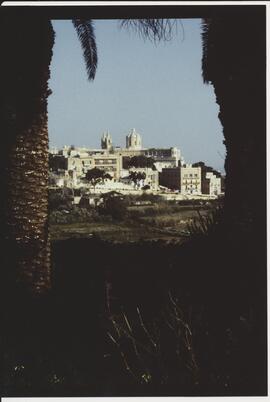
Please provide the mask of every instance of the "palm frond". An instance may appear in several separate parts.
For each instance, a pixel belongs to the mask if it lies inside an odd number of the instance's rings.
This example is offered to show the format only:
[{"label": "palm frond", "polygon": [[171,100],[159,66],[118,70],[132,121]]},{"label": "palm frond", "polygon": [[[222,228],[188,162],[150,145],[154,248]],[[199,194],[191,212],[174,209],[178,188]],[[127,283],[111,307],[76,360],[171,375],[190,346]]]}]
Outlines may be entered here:
[{"label": "palm frond", "polygon": [[210,77],[209,56],[211,44],[209,42],[209,36],[212,34],[209,32],[211,28],[211,20],[205,18],[202,22],[201,27],[202,31],[201,35],[202,39],[203,54],[202,59],[202,71],[203,79],[205,83],[209,83],[211,81]]},{"label": "palm frond", "polygon": [[93,80],[95,77],[97,66],[98,61],[96,41],[94,32],[93,21],[89,20],[76,19],[71,21],[75,28],[82,46],[84,58],[86,64],[87,74],[89,80]]},{"label": "palm frond", "polygon": [[162,40],[167,41],[171,40],[173,34],[173,30],[177,27],[177,19],[124,19],[126,20],[121,20],[120,25],[121,28],[130,28],[134,30],[145,39],[149,39],[153,41],[153,42],[157,42]]}]

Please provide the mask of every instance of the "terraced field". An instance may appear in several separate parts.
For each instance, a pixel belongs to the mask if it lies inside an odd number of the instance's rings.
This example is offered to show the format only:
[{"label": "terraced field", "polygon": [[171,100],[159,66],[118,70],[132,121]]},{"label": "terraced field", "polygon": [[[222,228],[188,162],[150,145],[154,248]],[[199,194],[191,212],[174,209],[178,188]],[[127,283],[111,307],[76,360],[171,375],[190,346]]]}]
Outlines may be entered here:
[{"label": "terraced field", "polygon": [[[135,218],[129,218],[121,222],[108,220],[108,222],[75,223],[71,224],[54,224],[50,226],[51,236],[52,240],[72,238],[81,238],[97,236],[104,240],[108,240],[116,242],[135,242],[141,240],[158,240],[184,242],[189,235],[188,226],[193,220],[198,218],[197,210],[184,208],[182,211],[168,213],[167,210],[153,216],[144,216],[144,211],[140,208],[133,208],[133,211],[139,211],[139,215]],[[199,212],[203,215],[210,213],[206,210]]]}]

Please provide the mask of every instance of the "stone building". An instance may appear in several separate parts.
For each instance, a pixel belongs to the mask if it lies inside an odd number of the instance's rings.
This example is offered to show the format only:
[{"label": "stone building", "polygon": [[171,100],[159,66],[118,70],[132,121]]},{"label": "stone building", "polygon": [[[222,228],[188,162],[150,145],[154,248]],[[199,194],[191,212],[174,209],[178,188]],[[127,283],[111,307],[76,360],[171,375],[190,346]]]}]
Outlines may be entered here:
[{"label": "stone building", "polygon": [[169,188],[173,190],[180,190],[181,194],[188,195],[201,195],[201,171],[200,167],[193,167],[190,165],[185,165],[184,167],[180,166],[172,168],[164,168],[159,174],[159,184],[165,187]]},{"label": "stone building", "polygon": [[51,155],[50,158],[50,168],[51,172],[59,174],[64,171],[71,172],[76,172],[76,184],[78,179],[84,177],[87,171],[94,168],[98,168],[110,174],[116,180],[118,180],[120,176],[120,170],[122,166],[122,161],[120,156],[112,154],[100,153],[93,154],[88,154],[88,156],[81,157],[76,155],[77,156]]},{"label": "stone building", "polygon": [[109,133],[103,135],[101,141],[103,149],[105,149],[112,153],[121,157],[122,161],[122,166],[124,165],[123,161],[134,156],[138,156],[143,155],[147,157],[151,157],[155,162],[155,166],[158,171],[160,171],[164,168],[169,167],[175,167],[180,166],[181,154],[179,149],[175,147],[165,148],[142,148],[142,139],[141,134],[137,133],[135,129],[132,129],[130,133],[126,137],[126,148],[116,146],[112,146],[112,139]]},{"label": "stone building", "polygon": [[201,171],[201,184],[202,194],[215,195],[220,195],[222,191],[222,180],[220,172],[216,171],[212,167],[206,166],[204,162],[198,162],[191,165],[194,167],[200,167]]},{"label": "stone building", "polygon": [[221,193],[221,177],[217,177],[213,172],[207,172],[206,175],[206,179],[209,180],[209,195],[220,195]]},{"label": "stone building", "polygon": [[199,195],[202,193],[201,182],[201,168],[186,164],[182,167],[181,168],[181,194],[188,195],[190,194]]},{"label": "stone building", "polygon": [[120,171],[122,167],[121,164],[121,159],[118,155],[110,154],[108,155],[94,155],[92,158],[93,167],[96,168],[103,170],[107,173],[109,173],[115,180],[119,180],[120,176]]},{"label": "stone building", "polygon": [[[174,147],[168,148],[142,148],[142,136],[133,128],[126,137],[126,148],[113,146],[112,137],[108,131],[103,133],[101,139],[101,149],[93,149],[82,147],[64,146],[62,150],[50,152],[50,171],[55,174],[60,174],[60,170],[70,172],[76,172],[76,183],[79,184],[80,179],[84,177],[87,171],[96,167],[103,170],[112,175],[115,180],[120,180],[120,173],[123,168],[123,159],[135,156],[139,156],[143,155],[154,159],[157,171],[170,167],[173,168],[180,166],[180,150]],[[158,188],[158,172],[153,172],[150,168],[151,172],[147,172],[147,184],[151,185],[149,177],[152,176],[153,182],[150,187],[153,188]]]}]

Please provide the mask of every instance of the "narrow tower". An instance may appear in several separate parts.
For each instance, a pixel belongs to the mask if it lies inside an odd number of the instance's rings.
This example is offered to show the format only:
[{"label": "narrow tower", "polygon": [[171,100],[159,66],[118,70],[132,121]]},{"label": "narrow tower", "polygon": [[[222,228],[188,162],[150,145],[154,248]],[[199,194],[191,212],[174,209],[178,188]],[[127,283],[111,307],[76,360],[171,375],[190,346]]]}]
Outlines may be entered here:
[{"label": "narrow tower", "polygon": [[101,148],[104,149],[108,150],[108,151],[112,150],[112,139],[110,134],[108,130],[107,132],[104,132],[101,138]]}]

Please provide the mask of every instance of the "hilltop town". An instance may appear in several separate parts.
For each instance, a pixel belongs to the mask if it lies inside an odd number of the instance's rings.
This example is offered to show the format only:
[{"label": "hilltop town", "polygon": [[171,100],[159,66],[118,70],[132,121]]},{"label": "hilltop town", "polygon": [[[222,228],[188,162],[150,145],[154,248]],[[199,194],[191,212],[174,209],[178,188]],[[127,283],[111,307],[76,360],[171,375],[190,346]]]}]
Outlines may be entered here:
[{"label": "hilltop town", "polygon": [[51,149],[49,162],[50,170],[50,188],[61,188],[82,189],[87,190],[89,194],[99,194],[113,191],[126,195],[147,193],[158,194],[167,200],[174,199],[194,199],[198,198],[209,199],[218,198],[224,191],[224,179],[219,172],[201,162],[190,164],[185,163],[179,148],[174,147],[166,148],[143,148],[142,143],[142,136],[133,129],[126,136],[126,147],[114,146],[109,132],[102,133],[101,142],[101,149],[70,146],[65,146],[61,149]]}]

